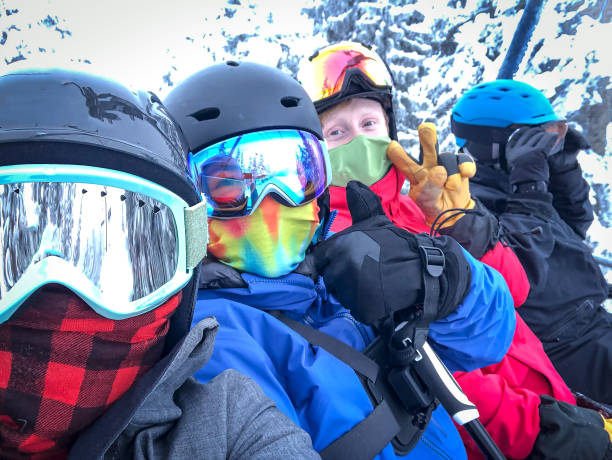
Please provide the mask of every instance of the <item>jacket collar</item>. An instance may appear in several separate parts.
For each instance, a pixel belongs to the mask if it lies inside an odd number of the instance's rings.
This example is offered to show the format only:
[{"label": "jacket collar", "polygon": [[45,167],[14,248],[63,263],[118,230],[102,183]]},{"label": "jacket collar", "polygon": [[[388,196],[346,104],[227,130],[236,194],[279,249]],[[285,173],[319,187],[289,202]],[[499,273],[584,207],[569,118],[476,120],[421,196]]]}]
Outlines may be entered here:
[{"label": "jacket collar", "polygon": [[470,191],[473,196],[477,198],[490,210],[497,215],[501,214],[505,209],[508,197],[511,193],[511,189],[508,175],[506,171],[485,164],[479,163],[477,167],[476,175],[470,181]]},{"label": "jacket collar", "polygon": [[392,166],[387,174],[377,182],[373,184],[370,188],[381,200],[382,203],[388,203],[397,199],[401,192],[402,187],[405,181],[405,177],[401,173],[395,166]]},{"label": "jacket collar", "polygon": [[[388,218],[400,228],[404,228],[416,233],[425,232],[429,230],[425,222],[425,218],[421,210],[409,196],[400,194],[406,177],[393,165],[388,173],[380,180],[369,187],[381,200],[382,207]],[[330,207],[338,213],[330,229],[336,233],[351,225],[352,221],[346,198],[346,187],[330,186]]]},{"label": "jacket collar", "polygon": [[[370,188],[381,200],[383,207],[392,201],[394,201],[400,193],[404,182],[404,177],[395,166],[392,166],[387,174],[377,182],[370,186]],[[346,199],[346,187],[330,186],[330,203],[331,209],[338,209],[338,210],[347,208]]]},{"label": "jacket collar", "polygon": [[[158,409],[162,407],[171,409],[177,405],[173,401],[174,393],[191,375],[205,364],[212,354],[214,340],[219,325],[213,317],[208,317],[196,324],[178,344],[160,361],[144,375],[92,425],[83,431],[70,450],[69,459],[92,458],[101,458],[104,454],[132,421],[138,422],[139,415],[138,411],[151,405]],[[173,411],[179,418],[181,411]]]},{"label": "jacket collar", "polygon": [[312,272],[312,256],[307,255],[306,259],[294,272],[275,278],[267,278],[244,272],[240,272],[233,268],[219,262],[210,262],[202,266],[199,299],[203,299],[221,296],[225,299],[242,303],[261,310],[280,310],[289,311],[299,314],[305,313],[320,296],[326,296],[325,289],[322,279]]}]

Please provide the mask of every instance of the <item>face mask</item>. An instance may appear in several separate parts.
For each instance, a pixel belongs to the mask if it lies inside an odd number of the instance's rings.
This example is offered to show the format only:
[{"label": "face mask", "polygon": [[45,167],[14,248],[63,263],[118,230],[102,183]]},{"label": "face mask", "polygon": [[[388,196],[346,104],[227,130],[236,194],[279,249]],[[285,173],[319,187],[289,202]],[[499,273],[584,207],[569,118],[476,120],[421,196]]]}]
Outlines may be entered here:
[{"label": "face mask", "polygon": [[180,301],[180,292],[154,310],[124,320],[110,320],[99,315],[81,299],[66,289],[46,286],[33,295],[20,309],[18,313],[0,326],[0,458],[65,458],[77,435],[104,413],[106,409],[126,392],[136,380],[151,368],[162,355],[170,320]]},{"label": "face mask", "polygon": [[386,155],[386,149],[390,141],[390,137],[369,137],[362,135],[358,135],[348,143],[329,150],[330,161],[332,173],[332,180],[331,185],[343,187],[346,187],[350,180],[357,180],[368,186],[370,186],[382,179],[388,171],[392,164]]},{"label": "face mask", "polygon": [[209,220],[209,240],[208,251],[221,261],[239,270],[266,277],[273,278],[287,274],[294,270],[304,258],[306,249],[312,241],[319,224],[318,214],[319,210],[316,200],[299,207],[285,207],[268,195],[260,204],[252,215],[228,220]]}]

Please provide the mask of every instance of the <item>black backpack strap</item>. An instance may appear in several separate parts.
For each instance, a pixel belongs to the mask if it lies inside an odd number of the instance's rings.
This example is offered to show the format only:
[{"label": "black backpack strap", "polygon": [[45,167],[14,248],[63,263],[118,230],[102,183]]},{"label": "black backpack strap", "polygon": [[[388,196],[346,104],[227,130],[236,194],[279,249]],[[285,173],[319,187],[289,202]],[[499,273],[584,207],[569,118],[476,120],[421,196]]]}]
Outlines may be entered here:
[{"label": "black backpack strap", "polygon": [[387,403],[383,400],[367,417],[349,431],[336,440],[319,452],[323,460],[342,459],[371,459],[375,457],[384,449],[400,430],[400,428],[392,412]]},{"label": "black backpack strap", "polygon": [[[387,402],[383,400],[378,404],[368,416],[349,431],[345,433],[325,448],[319,453],[324,460],[343,459],[368,460],[373,458],[383,450],[400,431],[400,427],[394,415]],[[273,316],[300,335],[312,345],[321,347],[364,377],[373,383],[377,381],[380,369],[377,363],[366,356],[338,339],[289,318],[279,311],[267,311]]]},{"label": "black backpack strap", "polygon": [[322,348],[350,367],[355,371],[373,382],[377,380],[379,369],[378,364],[359,351],[339,340],[329,335],[289,318],[280,311],[267,311],[273,316],[307,340],[311,344]]}]

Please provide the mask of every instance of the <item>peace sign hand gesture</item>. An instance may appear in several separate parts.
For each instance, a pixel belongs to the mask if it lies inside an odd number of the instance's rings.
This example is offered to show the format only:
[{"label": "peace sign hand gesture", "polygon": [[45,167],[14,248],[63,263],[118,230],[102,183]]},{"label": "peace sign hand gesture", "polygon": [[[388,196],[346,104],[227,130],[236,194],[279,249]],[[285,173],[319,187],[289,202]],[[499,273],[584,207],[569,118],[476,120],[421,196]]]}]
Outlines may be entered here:
[{"label": "peace sign hand gesture", "polygon": [[[432,223],[440,213],[453,208],[471,209],[476,205],[469,194],[469,178],[473,177],[476,171],[475,161],[467,154],[442,153],[438,155],[438,147],[436,129],[434,123],[421,123],[418,128],[418,132],[421,149],[421,165],[409,156],[397,141],[392,141],[387,148],[387,156],[406,178],[410,183],[410,189],[409,196],[414,200],[424,213],[428,224]],[[447,227],[452,225],[465,214],[462,213],[446,221],[441,227]],[[454,213],[449,213],[446,217],[450,217]]]}]

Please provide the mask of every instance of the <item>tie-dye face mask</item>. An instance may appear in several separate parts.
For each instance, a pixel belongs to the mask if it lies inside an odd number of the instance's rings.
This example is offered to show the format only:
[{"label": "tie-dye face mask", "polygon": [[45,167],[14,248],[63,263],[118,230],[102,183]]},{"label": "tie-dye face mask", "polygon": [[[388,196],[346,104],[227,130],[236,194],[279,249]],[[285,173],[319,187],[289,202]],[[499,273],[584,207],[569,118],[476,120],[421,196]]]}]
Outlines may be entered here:
[{"label": "tie-dye face mask", "polygon": [[266,277],[273,278],[287,274],[294,270],[305,257],[305,252],[312,240],[319,225],[319,208],[316,200],[299,207],[285,207],[268,195],[260,204],[252,215],[228,220],[209,219],[209,240],[208,251],[222,262],[240,270]]}]

